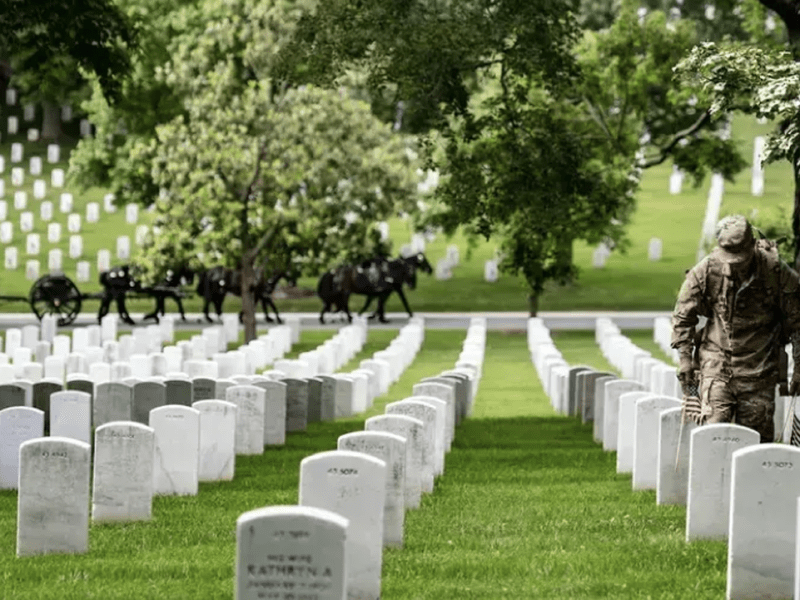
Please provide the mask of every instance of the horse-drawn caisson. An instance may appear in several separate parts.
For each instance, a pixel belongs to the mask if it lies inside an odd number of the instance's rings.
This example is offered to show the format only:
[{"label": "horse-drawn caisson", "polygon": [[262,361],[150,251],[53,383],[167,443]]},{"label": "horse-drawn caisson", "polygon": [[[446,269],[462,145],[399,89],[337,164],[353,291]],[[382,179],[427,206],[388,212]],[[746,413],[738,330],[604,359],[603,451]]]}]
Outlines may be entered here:
[{"label": "horse-drawn caisson", "polygon": [[365,304],[358,313],[361,314],[369,308],[373,300],[377,299],[378,303],[377,308],[370,318],[378,317],[379,321],[386,322],[385,311],[386,301],[393,292],[398,294],[409,316],[414,316],[403,291],[404,284],[413,290],[416,286],[416,275],[418,269],[427,274],[432,274],[432,267],[423,253],[419,253],[406,257],[399,257],[395,259],[376,257],[357,265],[345,265],[329,270],[321,276],[317,289],[317,293],[323,302],[323,307],[319,317],[320,322],[324,324],[324,315],[333,308],[337,311],[345,313],[349,321],[353,321],[349,308],[349,298],[353,293],[366,296]]}]

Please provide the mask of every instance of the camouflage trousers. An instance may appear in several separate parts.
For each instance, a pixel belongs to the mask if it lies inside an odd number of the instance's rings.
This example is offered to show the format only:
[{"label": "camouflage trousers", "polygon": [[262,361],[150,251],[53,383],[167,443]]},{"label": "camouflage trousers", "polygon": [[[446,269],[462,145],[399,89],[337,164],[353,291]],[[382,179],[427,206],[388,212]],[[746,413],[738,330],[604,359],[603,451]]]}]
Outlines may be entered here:
[{"label": "camouflage trousers", "polygon": [[723,423],[735,423],[755,430],[761,435],[761,443],[769,443],[774,441],[775,384],[770,378],[769,384],[762,381],[746,381],[734,379],[728,382],[704,376],[701,383],[701,412],[702,424]]}]

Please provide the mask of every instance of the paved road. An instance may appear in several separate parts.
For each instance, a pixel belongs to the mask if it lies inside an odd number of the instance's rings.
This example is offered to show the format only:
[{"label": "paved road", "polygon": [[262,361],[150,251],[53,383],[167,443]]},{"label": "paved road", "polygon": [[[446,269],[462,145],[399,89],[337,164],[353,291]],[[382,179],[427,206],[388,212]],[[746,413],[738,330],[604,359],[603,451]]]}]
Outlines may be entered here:
[{"label": "paved road", "polygon": [[[595,319],[602,317],[611,318],[621,329],[649,329],[653,327],[653,318],[661,316],[669,316],[670,312],[636,312],[581,311],[577,312],[542,312],[538,314],[550,330],[594,330]],[[466,329],[472,317],[486,317],[489,330],[525,330],[528,314],[523,312],[443,313],[422,313],[416,313],[424,317],[428,328],[437,329]],[[33,314],[23,313],[0,313],[0,328],[17,327],[28,324],[38,324],[37,318]],[[301,328],[332,328],[339,327],[343,321],[320,326],[317,313],[285,313],[284,316],[291,315],[300,316]],[[200,313],[188,313],[186,324],[176,320],[176,329],[182,330],[196,329],[205,323]],[[390,323],[386,325],[371,322],[371,326],[398,328],[407,322],[409,317],[404,313],[387,313]],[[74,324],[82,326],[97,323],[95,313],[80,313]],[[139,322],[143,314],[132,313],[132,317]],[[259,328],[264,326],[263,320],[259,320]],[[122,325],[121,330],[127,329]]]}]

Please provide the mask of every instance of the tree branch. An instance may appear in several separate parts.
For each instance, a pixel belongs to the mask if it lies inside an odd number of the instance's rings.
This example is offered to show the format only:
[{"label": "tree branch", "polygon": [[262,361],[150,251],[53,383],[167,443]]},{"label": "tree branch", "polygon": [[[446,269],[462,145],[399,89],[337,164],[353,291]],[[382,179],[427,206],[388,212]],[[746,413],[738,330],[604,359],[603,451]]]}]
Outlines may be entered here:
[{"label": "tree branch", "polygon": [[672,152],[677,144],[683,139],[697,132],[710,121],[711,115],[710,110],[707,109],[696,122],[687,128],[676,133],[666,146],[661,149],[658,156],[648,160],[640,162],[638,166],[644,169],[652,167],[663,163]]}]

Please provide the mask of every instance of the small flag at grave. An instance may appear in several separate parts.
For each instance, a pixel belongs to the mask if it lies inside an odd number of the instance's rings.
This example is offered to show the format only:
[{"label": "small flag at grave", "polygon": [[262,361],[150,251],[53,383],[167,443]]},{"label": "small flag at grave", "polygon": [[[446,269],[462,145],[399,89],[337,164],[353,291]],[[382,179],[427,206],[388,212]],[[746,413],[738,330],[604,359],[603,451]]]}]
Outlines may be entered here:
[{"label": "small flag at grave", "polygon": [[31,233],[27,235],[26,242],[26,253],[29,255],[38,255],[40,252],[40,238],[39,234]]},{"label": "small flag at grave", "polygon": [[4,254],[4,264],[6,270],[13,270],[17,269],[18,265],[18,251],[16,247],[6,246]]},{"label": "small flag at grave", "polygon": [[30,281],[34,281],[39,278],[40,264],[38,260],[28,260],[26,263],[26,279]]}]

